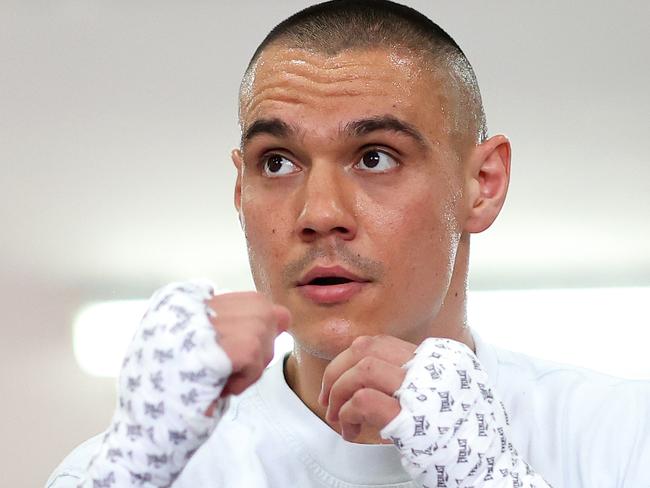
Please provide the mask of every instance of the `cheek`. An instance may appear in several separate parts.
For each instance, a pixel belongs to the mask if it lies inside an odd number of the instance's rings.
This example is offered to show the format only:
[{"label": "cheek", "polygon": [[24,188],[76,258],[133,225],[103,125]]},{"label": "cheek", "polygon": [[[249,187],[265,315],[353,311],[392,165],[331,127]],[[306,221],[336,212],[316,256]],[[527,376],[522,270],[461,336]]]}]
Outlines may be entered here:
[{"label": "cheek", "polygon": [[258,290],[269,293],[273,287],[273,280],[282,276],[278,269],[285,260],[283,255],[287,248],[287,220],[279,211],[268,211],[274,206],[266,204],[261,206],[262,199],[258,197],[248,199],[242,198],[242,212],[249,259],[252,274]]},{"label": "cheek", "polygon": [[273,237],[278,233],[274,228],[274,224],[270,218],[264,218],[262,210],[259,206],[255,205],[255,201],[247,200],[249,201],[242,200],[242,204],[241,213],[243,217],[243,227],[251,270],[256,287],[259,291],[266,292],[270,291],[270,278],[274,274],[269,272],[269,265],[277,260],[276,252],[273,243]]},{"label": "cheek", "polygon": [[442,199],[438,200],[432,198],[426,191],[419,196],[412,193],[406,198],[399,197],[385,200],[380,205],[368,199],[358,202],[358,208],[359,214],[364,216],[368,233],[374,242],[378,242],[390,255],[397,259],[405,257],[414,257],[424,251],[432,258],[442,252],[448,252],[450,243],[457,231],[457,220],[455,214],[455,207],[451,202],[445,203]]},{"label": "cheek", "polygon": [[453,196],[447,199],[436,199],[432,197],[434,189],[423,189],[418,193],[411,191],[407,198],[396,198],[389,204],[379,206],[369,201],[361,202],[360,208],[365,216],[371,240],[379,246],[377,250],[386,264],[391,287],[399,287],[412,297],[433,294],[450,281],[459,235]]}]

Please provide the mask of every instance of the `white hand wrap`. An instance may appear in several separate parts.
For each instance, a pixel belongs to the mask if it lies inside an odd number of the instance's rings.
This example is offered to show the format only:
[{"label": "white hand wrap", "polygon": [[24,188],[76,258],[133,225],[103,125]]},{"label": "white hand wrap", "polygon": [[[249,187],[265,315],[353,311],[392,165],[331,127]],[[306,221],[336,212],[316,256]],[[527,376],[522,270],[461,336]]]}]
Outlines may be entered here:
[{"label": "white hand wrap", "polygon": [[90,463],[86,477],[79,486],[85,488],[134,487],[169,487],[193,454],[211,434],[227,405],[227,400],[219,400],[213,417],[206,416],[205,412],[221,392],[232,370],[231,361],[217,342],[217,335],[207,316],[216,314],[205,303],[215,292],[208,281],[195,280],[189,282],[169,284],[155,293],[127,352],[119,378],[119,403],[99,452]]},{"label": "white hand wrap", "polygon": [[407,371],[404,381],[394,395],[400,401],[401,411],[380,433],[383,438],[392,440],[402,455],[402,464],[409,474],[424,487],[494,488],[499,487],[548,487],[549,485],[520,458],[508,439],[508,417],[502,402],[495,396],[487,376],[474,353],[464,344],[449,339],[427,338],[416,350],[413,358],[403,366]]}]

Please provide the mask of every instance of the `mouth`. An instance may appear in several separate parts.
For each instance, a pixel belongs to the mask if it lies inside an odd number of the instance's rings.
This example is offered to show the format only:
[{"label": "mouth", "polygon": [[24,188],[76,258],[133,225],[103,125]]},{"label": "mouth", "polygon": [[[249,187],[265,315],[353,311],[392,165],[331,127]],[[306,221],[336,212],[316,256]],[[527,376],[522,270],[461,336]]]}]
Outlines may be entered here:
[{"label": "mouth", "polygon": [[311,269],[300,279],[296,285],[301,294],[309,300],[317,304],[334,304],[347,302],[360,292],[372,281],[359,276],[340,266],[328,267],[321,267],[319,266]]},{"label": "mouth", "polygon": [[319,286],[330,286],[343,284],[347,283],[354,282],[354,280],[342,277],[333,276],[331,277],[322,277],[316,278],[306,283],[306,285]]}]

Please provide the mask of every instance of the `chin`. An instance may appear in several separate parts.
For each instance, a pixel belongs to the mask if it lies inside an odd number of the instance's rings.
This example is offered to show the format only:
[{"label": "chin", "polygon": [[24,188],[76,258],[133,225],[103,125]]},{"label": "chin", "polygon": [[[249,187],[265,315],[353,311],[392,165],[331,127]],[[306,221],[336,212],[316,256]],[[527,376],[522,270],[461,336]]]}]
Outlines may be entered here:
[{"label": "chin", "polygon": [[349,347],[356,337],[363,335],[375,335],[380,332],[375,331],[365,330],[346,318],[331,318],[317,323],[309,324],[308,329],[299,328],[300,330],[291,330],[290,332],[294,339],[295,344],[305,353],[318,358],[330,361],[343,351]]}]

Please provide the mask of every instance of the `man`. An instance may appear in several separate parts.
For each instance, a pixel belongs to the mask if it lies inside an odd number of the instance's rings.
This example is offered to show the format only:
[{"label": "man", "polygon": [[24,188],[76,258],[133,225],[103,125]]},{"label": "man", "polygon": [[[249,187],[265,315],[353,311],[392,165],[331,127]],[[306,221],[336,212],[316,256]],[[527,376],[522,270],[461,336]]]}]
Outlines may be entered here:
[{"label": "man", "polygon": [[[650,387],[559,366],[489,347],[469,329],[465,313],[470,234],[488,229],[503,206],[509,181],[510,143],[503,135],[488,136],[478,85],[471,66],[456,43],[433,22],[410,8],[380,1],[331,1],[304,10],[277,26],[257,49],[245,74],[240,93],[241,146],[231,154],[237,170],[235,202],[246,237],[257,292],[216,295],[208,282],[172,284],[156,293],[126,356],[120,378],[120,401],[109,430],[76,449],[51,477],[48,487],[162,486],[439,487],[553,486],[579,487],[650,486],[650,447],[648,417]],[[273,354],[273,339],[284,329],[292,334],[296,347],[284,360],[265,370]]]}]

